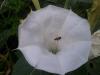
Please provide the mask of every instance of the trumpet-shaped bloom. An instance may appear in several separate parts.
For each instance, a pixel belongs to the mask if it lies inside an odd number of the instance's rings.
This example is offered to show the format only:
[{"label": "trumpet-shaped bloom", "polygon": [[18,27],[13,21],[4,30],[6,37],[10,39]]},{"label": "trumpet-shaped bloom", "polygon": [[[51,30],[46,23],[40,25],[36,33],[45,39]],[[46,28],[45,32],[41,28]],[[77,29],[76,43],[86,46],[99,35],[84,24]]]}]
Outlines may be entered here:
[{"label": "trumpet-shaped bloom", "polygon": [[90,28],[87,20],[84,19],[80,17],[76,14],[70,10],[67,10],[63,8],[58,7],[51,5],[48,6],[40,10],[33,12],[35,11],[31,11],[31,12],[25,20],[20,24],[18,32],[19,32],[19,48],[25,57],[29,64],[37,69],[43,70],[49,72],[59,74],[64,74],[74,70],[78,68],[82,65],[88,61],[88,57],[90,52],[91,46],[91,37]]},{"label": "trumpet-shaped bloom", "polygon": [[100,56],[100,30],[96,31],[92,36],[92,53],[94,57],[96,57]]}]

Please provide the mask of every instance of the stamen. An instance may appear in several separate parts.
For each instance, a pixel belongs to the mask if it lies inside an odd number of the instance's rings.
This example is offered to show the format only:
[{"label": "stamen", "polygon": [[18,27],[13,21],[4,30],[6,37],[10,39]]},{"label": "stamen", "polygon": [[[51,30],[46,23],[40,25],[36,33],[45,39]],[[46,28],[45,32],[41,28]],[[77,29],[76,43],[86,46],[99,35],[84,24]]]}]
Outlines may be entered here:
[{"label": "stamen", "polygon": [[[61,39],[61,36],[54,38],[54,41],[55,43],[49,50],[51,53],[56,54],[59,52],[58,44],[60,39]],[[53,48],[53,46],[54,46],[54,47]]]},{"label": "stamen", "polygon": [[54,54],[57,54],[59,50],[58,48],[53,49],[55,48],[52,49],[52,47],[49,51]]}]

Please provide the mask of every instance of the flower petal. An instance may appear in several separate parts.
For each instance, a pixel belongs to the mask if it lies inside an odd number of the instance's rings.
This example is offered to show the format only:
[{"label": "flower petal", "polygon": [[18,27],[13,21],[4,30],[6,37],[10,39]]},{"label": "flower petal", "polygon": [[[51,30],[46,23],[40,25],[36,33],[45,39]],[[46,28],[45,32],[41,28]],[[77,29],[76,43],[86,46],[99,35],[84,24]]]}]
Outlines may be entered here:
[{"label": "flower petal", "polygon": [[63,34],[62,32],[63,37],[68,37],[63,39],[66,39],[64,40],[69,39],[73,41],[71,42],[78,41],[90,41],[91,40],[91,36],[89,24],[90,23],[86,22],[88,21],[80,17],[74,13],[70,10],[69,14],[63,26],[62,30]]},{"label": "flower petal", "polygon": [[[19,27],[19,31],[18,29],[19,35],[19,47],[17,47],[21,50],[29,64],[38,69],[39,69],[53,73],[62,74],[64,74],[68,72],[76,69],[85,63],[88,59],[89,54],[91,46],[91,35],[89,26],[88,22],[84,19],[80,17],[74,13],[70,10],[68,10],[58,7],[50,5],[42,9],[35,12],[31,11],[31,12],[29,15],[22,23]],[[51,54],[46,48],[50,48],[46,46],[51,45],[56,44],[54,43],[52,44],[52,40],[54,42],[54,39],[57,37],[61,37],[61,39],[58,43],[60,51],[55,55]]]},{"label": "flower petal", "polygon": [[40,47],[32,45],[33,46],[28,46],[21,48],[17,48],[19,49],[20,49],[20,50],[23,54],[28,62],[28,63],[34,67],[37,65],[38,65],[39,60],[42,54],[42,52],[40,51],[42,51]]},{"label": "flower petal", "polygon": [[62,71],[65,73],[68,73],[66,72],[72,71],[78,68],[82,65],[88,61],[88,58],[91,46],[91,42],[89,41],[80,41],[82,42],[78,42],[67,45],[58,53],[59,60],[62,67]]},{"label": "flower petal", "polygon": [[18,29],[19,39],[19,45],[20,47],[23,46],[31,45],[36,44],[40,44],[42,40],[41,41],[43,34],[44,36],[44,32],[48,32],[47,33],[51,31],[54,32],[52,31],[57,31],[61,29],[62,24],[64,23],[65,19],[67,16],[68,10],[65,10],[65,9],[50,5],[40,10],[36,11],[37,12],[31,11],[31,12],[25,20],[20,25]]},{"label": "flower petal", "polygon": [[[37,23],[33,23],[34,18],[33,18],[35,14],[35,12],[31,11],[30,13],[24,21],[19,25],[18,32],[19,43],[19,47],[27,46],[28,45],[32,45],[37,42],[41,42],[40,41],[38,37],[41,35],[38,35],[40,31],[39,32],[40,28],[39,30],[39,25]],[[35,30],[35,28],[36,28],[36,29]],[[34,37],[34,35],[35,35],[35,36]]]},{"label": "flower petal", "polygon": [[63,73],[61,71],[61,69],[60,64],[56,55],[50,54],[46,55],[42,55],[36,68],[39,69],[49,72],[59,74]]},{"label": "flower petal", "polygon": [[100,30],[96,31],[92,36],[92,53],[94,57],[96,57],[100,56]]}]

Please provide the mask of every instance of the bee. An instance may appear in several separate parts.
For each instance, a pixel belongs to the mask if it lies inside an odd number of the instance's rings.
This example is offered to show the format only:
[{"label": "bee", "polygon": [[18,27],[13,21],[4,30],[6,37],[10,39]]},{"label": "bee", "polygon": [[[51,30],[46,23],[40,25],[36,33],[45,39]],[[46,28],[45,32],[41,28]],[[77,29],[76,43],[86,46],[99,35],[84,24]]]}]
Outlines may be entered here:
[{"label": "bee", "polygon": [[61,38],[61,36],[57,37],[53,40],[55,40],[59,41]]}]

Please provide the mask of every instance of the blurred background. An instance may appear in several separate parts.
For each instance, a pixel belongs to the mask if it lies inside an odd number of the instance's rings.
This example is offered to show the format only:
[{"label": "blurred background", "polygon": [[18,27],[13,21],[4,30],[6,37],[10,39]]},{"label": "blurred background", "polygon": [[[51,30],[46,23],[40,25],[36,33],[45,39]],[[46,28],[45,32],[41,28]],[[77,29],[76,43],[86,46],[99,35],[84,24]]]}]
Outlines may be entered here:
[{"label": "blurred background", "polygon": [[[39,70],[33,70],[33,69],[27,62],[24,58],[22,54],[21,54],[19,50],[16,50],[16,49],[18,46],[18,25],[20,24],[20,20],[25,19],[25,18],[32,9],[33,11],[37,10],[36,3],[32,3],[34,2],[31,0],[0,0],[0,75],[56,75],[54,74],[49,73]],[[84,18],[88,19],[89,22],[91,26],[91,34],[92,34],[98,30],[100,29],[100,0],[39,0],[40,4],[41,9],[42,8],[50,4],[55,5],[61,7],[63,7],[67,9],[72,9],[75,13]],[[72,72],[70,72],[67,74],[65,75],[100,75],[100,58],[99,56],[95,58],[90,60],[85,64],[78,69]]]}]

